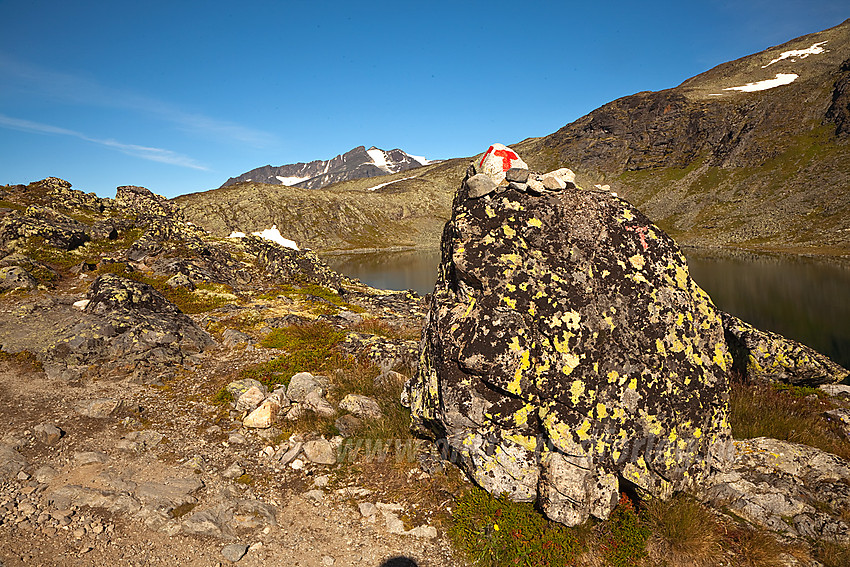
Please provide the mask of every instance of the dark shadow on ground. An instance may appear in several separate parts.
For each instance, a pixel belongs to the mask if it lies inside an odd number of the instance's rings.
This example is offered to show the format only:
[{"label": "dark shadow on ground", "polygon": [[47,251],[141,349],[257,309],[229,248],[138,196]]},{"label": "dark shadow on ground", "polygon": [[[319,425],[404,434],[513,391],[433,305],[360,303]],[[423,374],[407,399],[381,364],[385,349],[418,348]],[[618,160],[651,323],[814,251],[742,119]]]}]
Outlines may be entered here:
[{"label": "dark shadow on ground", "polygon": [[381,563],[380,567],[418,567],[418,565],[415,561],[410,558],[402,556],[390,558]]}]

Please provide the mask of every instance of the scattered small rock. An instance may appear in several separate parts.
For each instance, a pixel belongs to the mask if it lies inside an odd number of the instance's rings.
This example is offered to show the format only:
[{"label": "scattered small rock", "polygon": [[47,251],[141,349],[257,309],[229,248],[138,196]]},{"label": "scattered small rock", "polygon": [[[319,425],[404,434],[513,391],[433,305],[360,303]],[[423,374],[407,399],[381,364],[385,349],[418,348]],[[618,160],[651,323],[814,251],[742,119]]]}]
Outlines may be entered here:
[{"label": "scattered small rock", "polygon": [[109,460],[109,456],[101,452],[91,451],[89,452],[79,452],[74,455],[74,464],[79,467],[85,466],[86,465],[98,463],[98,464],[105,463]]},{"label": "scattered small rock", "polygon": [[102,398],[89,401],[80,412],[89,417],[102,419],[110,417],[120,408],[122,404],[121,400],[110,398]]},{"label": "scattered small rock", "polygon": [[62,430],[58,428],[52,423],[44,423],[34,427],[33,431],[37,440],[42,443],[49,445],[53,445],[59,441],[63,434]]},{"label": "scattered small rock", "polygon": [[275,420],[278,412],[280,408],[280,404],[273,399],[269,398],[264,401],[259,407],[246,416],[243,422],[243,426],[251,428],[266,428],[271,427]]},{"label": "scattered small rock", "polygon": [[227,544],[222,549],[222,556],[229,561],[236,563],[243,558],[247,552],[249,546],[245,544]]},{"label": "scattered small rock", "polygon": [[335,451],[333,446],[329,441],[322,439],[304,442],[303,450],[305,457],[311,462],[316,464],[331,465],[336,463]]},{"label": "scattered small rock", "polygon": [[265,398],[264,392],[256,386],[253,386],[238,397],[235,408],[238,411],[252,411],[258,407],[262,403]]},{"label": "scattered small rock", "polygon": [[190,291],[195,291],[196,287],[189,277],[182,273],[178,273],[166,281],[166,285],[172,288],[182,287]]},{"label": "scattered small rock", "polygon": [[316,504],[322,504],[324,500],[324,492],[318,489],[313,489],[304,493],[303,497],[307,500],[313,501]]},{"label": "scattered small rock", "polygon": [[304,407],[321,416],[328,417],[335,416],[336,412],[332,405],[323,397],[320,390],[313,390],[308,394],[303,403]]},{"label": "scattered small rock", "polygon": [[356,394],[348,394],[339,404],[340,409],[347,411],[360,418],[369,419],[380,419],[383,415],[378,404],[374,399],[367,396]]},{"label": "scattered small rock", "polygon": [[310,372],[301,372],[294,375],[291,379],[287,388],[286,397],[290,400],[296,402],[303,402],[311,392],[318,390],[323,394],[322,387],[319,381]]},{"label": "scattered small rock", "polygon": [[349,414],[341,416],[335,420],[335,426],[343,437],[349,437],[355,434],[363,425],[363,421],[359,418]]},{"label": "scattered small rock", "polygon": [[373,503],[369,502],[358,503],[358,508],[360,513],[362,517],[366,518],[370,518],[375,516],[378,511],[377,507]]},{"label": "scattered small rock", "polygon": [[263,393],[267,392],[266,388],[260,381],[253,379],[247,378],[231,382],[226,386],[226,390],[236,399],[251,388],[255,387],[259,388]]},{"label": "scattered small rock", "polygon": [[222,474],[223,477],[229,479],[233,479],[237,478],[241,476],[245,473],[245,469],[237,463],[232,463]]},{"label": "scattered small rock", "polygon": [[254,344],[254,339],[250,335],[233,329],[227,329],[222,333],[223,344],[228,347],[233,347],[242,344]]},{"label": "scattered small rock", "polygon": [[477,174],[466,180],[467,194],[468,197],[473,199],[482,197],[491,193],[496,189],[497,185],[488,175],[482,174]]}]

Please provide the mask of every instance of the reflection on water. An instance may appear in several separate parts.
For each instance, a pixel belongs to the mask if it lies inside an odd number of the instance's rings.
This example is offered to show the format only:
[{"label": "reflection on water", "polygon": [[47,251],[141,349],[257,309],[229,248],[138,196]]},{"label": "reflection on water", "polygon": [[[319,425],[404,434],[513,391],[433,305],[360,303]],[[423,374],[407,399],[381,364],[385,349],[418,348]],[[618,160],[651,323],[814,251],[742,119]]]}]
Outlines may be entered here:
[{"label": "reflection on water", "polygon": [[845,367],[850,368],[850,269],[815,260],[748,254],[719,256],[686,251],[690,271],[694,280],[707,291],[719,308],[737,316],[760,329],[773,331],[808,345]]},{"label": "reflection on water", "polygon": [[[850,269],[811,260],[748,254],[720,255],[686,251],[691,275],[709,294],[720,309],[735,315],[761,329],[773,331],[806,344],[825,354],[843,366],[850,368]],[[423,295],[433,290],[440,254],[439,250],[428,250],[325,257],[326,261],[333,269],[378,288],[402,290],[412,289]]]},{"label": "reflection on water", "polygon": [[433,292],[440,256],[440,250],[413,250],[408,251],[360,254],[345,256],[327,256],[322,258],[332,269],[347,276],[360,279],[364,283],[380,289],[401,290],[411,289],[422,295]]}]

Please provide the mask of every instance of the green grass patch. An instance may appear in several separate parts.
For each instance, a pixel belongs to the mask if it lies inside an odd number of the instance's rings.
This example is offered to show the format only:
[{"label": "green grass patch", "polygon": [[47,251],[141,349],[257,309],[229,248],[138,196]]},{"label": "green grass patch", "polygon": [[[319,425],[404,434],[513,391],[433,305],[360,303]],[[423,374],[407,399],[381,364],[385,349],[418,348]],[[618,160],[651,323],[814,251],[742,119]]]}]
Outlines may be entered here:
[{"label": "green grass patch", "polygon": [[241,372],[241,378],[252,378],[260,381],[270,387],[281,384],[287,384],[292,375],[298,372],[324,373],[336,369],[349,367],[352,362],[350,357],[338,351],[337,346],[346,335],[325,322],[317,322],[306,325],[293,325],[272,331],[260,342],[261,346],[285,350],[286,353],[267,362],[250,366]]},{"label": "green grass patch", "polygon": [[418,340],[421,335],[421,327],[400,327],[396,325],[392,325],[383,319],[375,318],[365,318],[351,328],[358,333],[370,334],[391,339],[410,340]]},{"label": "green grass patch", "polygon": [[225,305],[240,302],[239,298],[233,294],[230,286],[208,282],[195,283],[196,289],[191,291],[181,287],[172,288],[163,284],[159,287],[155,285],[166,298],[177,306],[186,314],[194,314],[206,312],[223,307]]},{"label": "green grass patch", "polygon": [[256,295],[256,298],[272,301],[282,296],[292,299],[298,299],[315,303],[312,311],[317,314],[335,315],[341,308],[357,313],[363,313],[364,309],[343,300],[339,293],[327,287],[315,284],[306,284],[295,287],[285,284],[272,287],[264,292]]},{"label": "green grass patch", "polygon": [[178,519],[184,516],[193,510],[199,503],[194,502],[192,503],[185,503],[178,506],[173,509],[171,513],[172,518]]},{"label": "green grass patch", "polygon": [[578,531],[548,520],[536,511],[531,504],[513,502],[505,497],[495,497],[476,487],[469,490],[459,498],[455,505],[448,534],[457,548],[476,564],[491,566],[513,565],[560,566],[576,565],[579,555],[584,550]]},{"label": "green grass patch", "polygon": [[0,207],[8,208],[22,212],[26,211],[26,206],[13,202],[5,200],[0,200]]},{"label": "green grass patch", "polygon": [[764,436],[808,445],[837,455],[845,459],[850,459],[850,445],[839,423],[827,419],[824,415],[825,410],[833,409],[833,405],[826,399],[820,397],[812,398],[807,389],[773,385],[765,382],[734,380],[731,387],[730,404],[730,419],[733,436],[739,440]]},{"label": "green grass patch", "polygon": [[[410,430],[410,411],[402,406],[399,402],[404,385],[402,382],[385,381],[375,382],[380,373],[380,368],[369,361],[358,360],[347,367],[336,372],[332,376],[336,389],[334,396],[337,401],[341,401],[347,394],[358,394],[371,397],[377,402],[384,417],[377,419],[365,419],[362,428],[354,437],[368,439],[411,439],[413,436]],[[399,368],[402,374],[409,376],[414,371],[409,368]]]},{"label": "green grass patch", "polygon": [[225,388],[220,389],[210,400],[212,404],[219,405],[225,405],[230,403],[234,401],[234,397],[232,393]]},{"label": "green grass patch", "polygon": [[328,351],[339,343],[345,338],[345,334],[329,324],[322,322],[317,322],[307,325],[293,325],[279,329],[275,329],[263,338],[260,344],[266,348],[283,349],[292,352],[298,350],[316,349],[324,351]]}]

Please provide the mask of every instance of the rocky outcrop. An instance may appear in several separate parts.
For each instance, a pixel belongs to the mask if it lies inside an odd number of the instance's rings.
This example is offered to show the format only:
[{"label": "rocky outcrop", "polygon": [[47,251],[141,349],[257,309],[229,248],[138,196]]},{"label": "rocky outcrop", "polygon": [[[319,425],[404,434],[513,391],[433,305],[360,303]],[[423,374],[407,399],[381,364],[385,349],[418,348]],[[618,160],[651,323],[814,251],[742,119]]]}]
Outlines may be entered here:
[{"label": "rocky outcrop", "polygon": [[419,371],[409,390],[414,425],[441,437],[472,478],[485,489],[521,501],[537,501],[549,517],[572,526],[590,517],[606,518],[615,506],[623,483],[663,499],[676,491],[702,484],[728,452],[728,373],[733,363],[725,344],[720,317],[709,297],[690,279],[686,261],[676,244],[629,203],[606,192],[586,191],[557,183],[538,192],[506,180],[495,192],[474,200],[468,197],[466,184],[456,193],[451,219],[443,233],[442,260],[423,335]]},{"label": "rocky outcrop", "polygon": [[22,214],[18,211],[13,211],[0,222],[0,246],[8,247],[10,243],[17,240],[36,237],[41,239],[46,244],[64,250],[73,250],[90,239],[83,224],[52,209],[44,207],[30,207]]},{"label": "rocky outcrop", "polygon": [[848,377],[849,371],[813,349],[807,346],[772,332],[759,330],[736,317],[721,312],[727,343],[734,359],[733,368],[746,377],[803,386],[815,386],[823,384],[836,384]]},{"label": "rocky outcrop", "polygon": [[46,353],[47,369],[57,364],[63,367],[79,368],[97,362],[103,362],[115,366],[134,368],[137,374],[146,374],[155,378],[165,369],[181,364],[187,357],[197,354],[213,344],[212,338],[174,305],[148,284],[131,280],[112,274],[105,274],[98,277],[91,285],[84,311],[91,316],[83,318],[65,333]]},{"label": "rocky outcrop", "polygon": [[316,254],[310,251],[295,250],[278,245],[256,236],[246,236],[242,241],[245,248],[258,259],[259,265],[263,267],[268,274],[288,280],[299,279],[305,282],[314,283],[335,289],[339,288],[341,283],[347,279],[329,268]]},{"label": "rocky outcrop", "polygon": [[719,507],[723,506],[737,514],[763,527],[787,536],[830,540],[850,544],[850,526],[847,522],[846,506],[850,499],[850,467],[846,461],[834,455],[809,446],[767,438],[756,438],[734,442],[734,460],[731,467],[715,478],[715,483],[707,492],[708,499]]}]

